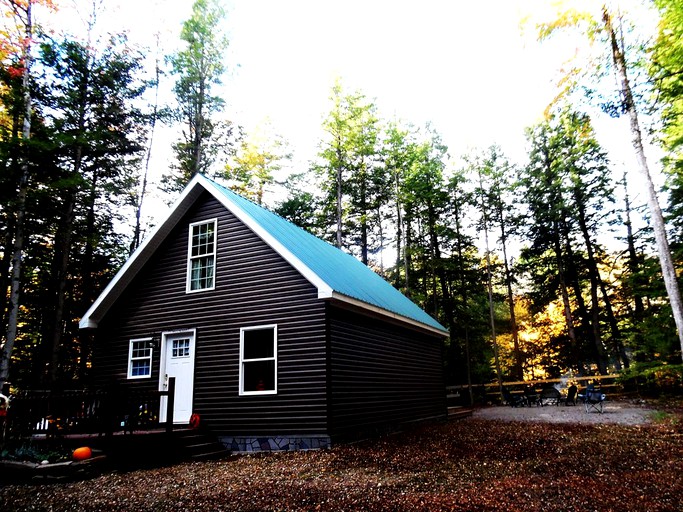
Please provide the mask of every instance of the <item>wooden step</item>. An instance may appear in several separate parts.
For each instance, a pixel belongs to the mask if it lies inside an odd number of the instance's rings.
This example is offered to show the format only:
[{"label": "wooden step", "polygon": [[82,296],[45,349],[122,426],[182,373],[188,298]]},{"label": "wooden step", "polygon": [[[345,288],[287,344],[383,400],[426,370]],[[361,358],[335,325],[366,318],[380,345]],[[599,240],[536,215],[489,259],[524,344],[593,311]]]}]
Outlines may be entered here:
[{"label": "wooden step", "polygon": [[215,460],[228,457],[231,453],[213,434],[204,429],[182,429],[174,432],[174,440],[187,458],[193,460]]},{"label": "wooden step", "polygon": [[448,420],[454,420],[467,418],[473,414],[473,409],[460,406],[453,406],[448,408],[448,417],[447,415]]}]

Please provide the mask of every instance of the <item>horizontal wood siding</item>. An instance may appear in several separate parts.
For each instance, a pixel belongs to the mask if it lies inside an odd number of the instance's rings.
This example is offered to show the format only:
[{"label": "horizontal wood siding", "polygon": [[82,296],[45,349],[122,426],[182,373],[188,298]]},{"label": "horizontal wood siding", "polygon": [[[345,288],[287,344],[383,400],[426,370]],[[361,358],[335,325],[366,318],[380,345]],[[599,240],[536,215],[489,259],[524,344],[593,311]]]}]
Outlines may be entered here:
[{"label": "horizontal wood siding", "polygon": [[[275,252],[206,192],[179,224],[104,318],[97,330],[94,365],[101,384],[116,382],[120,385],[158,388],[160,347],[154,349],[152,378],[142,380],[126,380],[129,339],[180,329],[196,329],[194,410],[217,434],[229,436],[265,436],[281,434],[327,434],[326,356],[324,303],[317,298],[317,290]],[[239,396],[239,349],[240,327],[278,324],[278,391],[277,395]],[[185,290],[188,234],[188,223],[218,218],[216,290],[186,294]]]},{"label": "horizontal wood siding", "polygon": [[331,428],[333,437],[338,439],[353,438],[393,429],[404,423],[428,418],[445,417],[446,413],[445,387],[442,366],[442,340],[422,333],[336,307],[330,307],[330,390]]}]

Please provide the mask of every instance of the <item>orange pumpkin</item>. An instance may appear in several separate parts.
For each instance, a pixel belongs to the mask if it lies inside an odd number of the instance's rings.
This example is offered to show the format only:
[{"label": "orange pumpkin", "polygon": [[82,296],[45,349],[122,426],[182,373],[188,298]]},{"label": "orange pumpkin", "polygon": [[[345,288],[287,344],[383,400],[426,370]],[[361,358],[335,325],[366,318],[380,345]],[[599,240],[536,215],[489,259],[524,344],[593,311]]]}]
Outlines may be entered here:
[{"label": "orange pumpkin", "polygon": [[191,429],[195,429],[199,428],[200,422],[200,418],[199,414],[195,413],[193,413],[190,418],[189,423],[189,425]]},{"label": "orange pumpkin", "polygon": [[91,448],[86,446],[87,447],[80,447],[74,450],[72,456],[73,460],[78,461],[84,460],[88,459],[92,457],[92,452]]}]

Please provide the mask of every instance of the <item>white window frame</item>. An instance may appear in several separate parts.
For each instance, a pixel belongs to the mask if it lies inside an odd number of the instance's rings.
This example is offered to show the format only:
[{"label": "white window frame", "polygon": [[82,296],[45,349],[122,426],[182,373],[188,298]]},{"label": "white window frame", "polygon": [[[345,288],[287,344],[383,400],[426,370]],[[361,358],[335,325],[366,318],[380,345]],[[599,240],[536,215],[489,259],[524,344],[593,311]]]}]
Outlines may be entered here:
[{"label": "white window frame", "polygon": [[[187,259],[186,293],[193,293],[207,291],[215,289],[217,273],[217,218],[214,218],[189,224],[188,236]],[[213,277],[211,286],[205,288],[191,289],[192,279],[192,263],[194,259],[204,258],[209,256],[213,256]],[[205,225],[206,224],[213,224],[213,252],[200,255],[201,256],[192,256],[193,238],[193,228],[196,226]]]},{"label": "white window frame", "polygon": [[[136,338],[129,341],[128,367],[127,376],[128,379],[147,379],[151,378],[152,372],[153,356],[152,337],[147,337],[145,338]],[[145,375],[133,375],[133,361],[149,360],[149,374]],[[134,348],[135,344],[141,342],[146,343],[147,346],[145,347],[148,351],[148,355],[141,357],[133,357]]]},{"label": "white window frame", "polygon": [[[278,382],[278,341],[277,324],[262,325],[245,327],[240,328],[240,345],[239,388],[239,395],[272,395],[277,394]],[[244,386],[244,365],[253,362],[261,362],[264,361],[274,361],[274,389],[270,390],[256,391],[245,391]],[[244,333],[248,331],[261,330],[265,330],[270,328],[273,332],[273,357],[251,359],[245,360],[244,355]]]}]

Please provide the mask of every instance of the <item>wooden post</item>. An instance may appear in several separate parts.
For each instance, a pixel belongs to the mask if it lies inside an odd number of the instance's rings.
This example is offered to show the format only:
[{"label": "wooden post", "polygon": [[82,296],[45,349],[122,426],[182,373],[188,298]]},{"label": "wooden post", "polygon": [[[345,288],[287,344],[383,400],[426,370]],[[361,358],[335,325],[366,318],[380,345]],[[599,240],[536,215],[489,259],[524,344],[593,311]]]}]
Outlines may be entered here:
[{"label": "wooden post", "polygon": [[168,382],[167,391],[168,395],[167,395],[166,426],[166,430],[168,433],[172,432],[173,428],[174,419],[173,414],[174,408],[175,386],[175,377],[169,377]]}]

